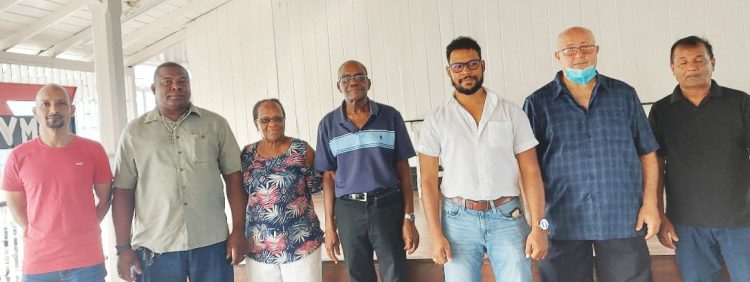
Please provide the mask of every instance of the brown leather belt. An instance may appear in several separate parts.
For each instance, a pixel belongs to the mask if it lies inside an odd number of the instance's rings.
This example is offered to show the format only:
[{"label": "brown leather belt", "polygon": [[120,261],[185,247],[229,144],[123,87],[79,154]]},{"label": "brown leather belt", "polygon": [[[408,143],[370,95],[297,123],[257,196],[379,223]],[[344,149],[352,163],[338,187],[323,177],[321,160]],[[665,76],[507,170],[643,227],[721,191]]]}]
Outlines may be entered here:
[{"label": "brown leather belt", "polygon": [[494,207],[497,207],[510,201],[518,197],[515,196],[505,196],[492,200],[482,200],[476,201],[468,199],[465,199],[461,197],[456,197],[450,198],[452,201],[460,205],[465,202],[465,208],[477,211],[484,211],[488,210],[493,206],[489,203],[494,202]]}]

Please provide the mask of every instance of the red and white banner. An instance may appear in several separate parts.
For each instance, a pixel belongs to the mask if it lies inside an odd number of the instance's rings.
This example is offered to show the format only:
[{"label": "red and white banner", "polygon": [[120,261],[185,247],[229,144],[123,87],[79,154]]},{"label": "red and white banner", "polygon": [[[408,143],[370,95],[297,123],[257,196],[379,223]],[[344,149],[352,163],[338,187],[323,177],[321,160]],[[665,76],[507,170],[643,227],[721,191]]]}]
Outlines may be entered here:
[{"label": "red and white banner", "polygon": [[[14,115],[9,106],[8,101],[35,101],[36,92],[45,85],[37,84],[5,83],[0,82],[0,149],[5,149],[12,148],[22,143],[38,136],[38,124],[36,120],[33,116],[26,116]],[[73,100],[77,88],[70,86],[64,86]],[[70,126],[74,130],[75,126]]]}]

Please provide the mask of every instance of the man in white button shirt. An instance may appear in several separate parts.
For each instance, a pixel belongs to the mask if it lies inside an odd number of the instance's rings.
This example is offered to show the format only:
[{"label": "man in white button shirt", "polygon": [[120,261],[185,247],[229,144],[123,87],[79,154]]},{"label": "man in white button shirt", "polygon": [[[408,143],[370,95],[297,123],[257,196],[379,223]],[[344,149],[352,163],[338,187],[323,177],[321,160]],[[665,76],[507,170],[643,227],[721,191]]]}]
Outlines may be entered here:
[{"label": "man in white button shirt", "polygon": [[[418,149],[422,182],[423,203],[431,236],[431,254],[434,262],[444,266],[446,281],[481,281],[481,269],[485,252],[490,260],[496,281],[532,281],[530,259],[543,259],[547,251],[547,222],[544,218],[544,192],[535,147],[538,143],[534,136],[527,118],[521,108],[505,100],[482,86],[485,63],[481,58],[481,49],[477,42],[467,37],[457,37],[447,47],[446,54],[449,64],[446,69],[455,89],[450,100],[429,114],[422,125]],[[523,186],[525,199],[533,226],[531,230],[524,216],[523,205],[520,200],[519,175]],[[443,167],[443,181],[438,189],[438,168],[441,163]],[[439,214],[442,201],[442,219]]]}]

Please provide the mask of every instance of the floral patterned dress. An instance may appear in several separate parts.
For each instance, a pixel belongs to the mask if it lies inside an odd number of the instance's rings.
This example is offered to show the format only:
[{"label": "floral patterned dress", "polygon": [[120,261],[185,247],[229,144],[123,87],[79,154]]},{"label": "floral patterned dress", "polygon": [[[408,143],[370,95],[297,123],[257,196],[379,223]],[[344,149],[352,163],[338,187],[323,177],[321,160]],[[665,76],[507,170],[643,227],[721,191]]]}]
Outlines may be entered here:
[{"label": "floral patterned dress", "polygon": [[314,212],[311,195],[321,190],[322,177],[320,172],[306,166],[307,142],[293,138],[289,149],[276,157],[266,158],[256,153],[257,143],[247,145],[241,154],[243,187],[248,196],[248,202],[246,210],[246,224],[245,235],[249,245],[248,257],[260,262],[270,264],[281,264],[299,260],[318,249],[322,243],[323,235],[318,218]]}]

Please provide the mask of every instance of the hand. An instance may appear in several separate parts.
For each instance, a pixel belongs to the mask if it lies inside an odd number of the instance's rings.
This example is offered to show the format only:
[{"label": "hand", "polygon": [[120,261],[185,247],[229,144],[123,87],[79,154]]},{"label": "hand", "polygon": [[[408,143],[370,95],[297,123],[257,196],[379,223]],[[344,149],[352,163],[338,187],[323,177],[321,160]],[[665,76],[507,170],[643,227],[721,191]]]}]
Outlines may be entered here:
[{"label": "hand", "polygon": [[325,246],[328,257],[335,263],[340,262],[337,256],[341,255],[340,251],[340,247],[339,238],[335,227],[331,228],[326,228],[324,236]]},{"label": "hand", "polygon": [[442,233],[432,236],[431,245],[431,255],[435,264],[442,265],[448,262],[452,259],[451,247],[448,241]]},{"label": "hand", "polygon": [[675,241],[679,241],[679,238],[677,234],[673,224],[671,222],[666,216],[662,216],[661,221],[661,227],[658,233],[658,238],[661,244],[666,247],[672,249],[676,249]]},{"label": "hand", "polygon": [[419,234],[413,222],[413,221],[404,218],[402,228],[402,235],[404,243],[404,250],[406,250],[407,254],[412,254],[418,248],[419,242]]},{"label": "hand", "polygon": [[532,230],[528,236],[526,242],[525,252],[526,258],[531,258],[535,260],[541,260],[545,258],[548,251],[548,243],[547,232],[542,230],[537,227],[533,227]]},{"label": "hand", "polygon": [[647,225],[648,232],[644,239],[648,240],[659,232],[659,228],[661,223],[661,219],[657,208],[649,205],[645,205],[640,208],[637,219],[637,223],[635,229],[636,231],[640,231],[643,227],[644,224]]},{"label": "hand", "polygon": [[135,256],[135,252],[132,250],[128,250],[126,251],[122,251],[117,257],[117,266],[118,276],[122,279],[126,281],[135,281],[135,277],[131,273],[131,268],[135,268],[135,273],[139,275],[142,274],[141,266]]},{"label": "hand", "polygon": [[248,249],[247,242],[245,239],[243,231],[237,230],[229,234],[226,250],[226,259],[233,265],[237,265],[244,260]]}]

